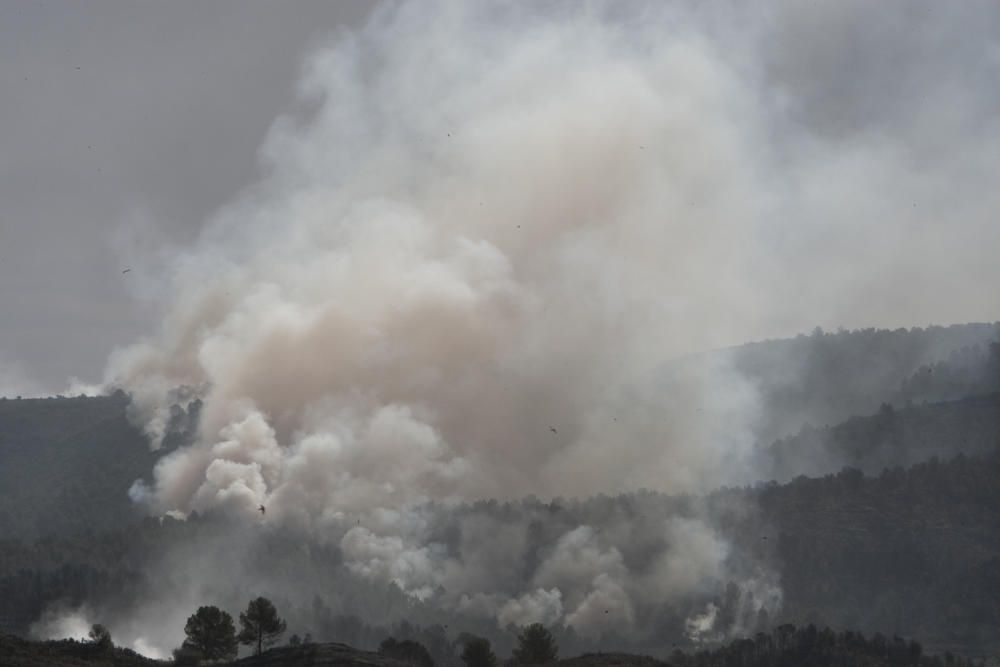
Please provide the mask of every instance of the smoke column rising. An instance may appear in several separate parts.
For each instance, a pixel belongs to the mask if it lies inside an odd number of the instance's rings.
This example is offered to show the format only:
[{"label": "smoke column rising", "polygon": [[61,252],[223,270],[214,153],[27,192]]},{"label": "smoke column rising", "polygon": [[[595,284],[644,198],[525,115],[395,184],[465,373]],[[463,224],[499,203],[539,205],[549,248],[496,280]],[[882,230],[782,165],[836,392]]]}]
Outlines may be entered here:
[{"label": "smoke column rising", "polygon": [[[844,84],[842,99],[819,99],[815,77],[864,76],[829,66],[847,53],[811,34],[866,37],[893,22],[892,10],[842,3],[805,7],[774,3],[752,17],[729,5],[555,4],[547,7],[439,2],[392,5],[359,32],[339,35],[306,63],[295,108],[275,123],[261,150],[264,178],[216,216],[195,246],[176,259],[166,282],[167,309],[157,334],[112,356],[105,384],[126,387],[155,445],[162,438],[170,404],[196,395],[204,401],[197,442],[168,454],[131,494],[156,514],[213,511],[298,529],[338,544],[353,575],[396,582],[414,597],[430,600],[443,585],[442,605],[487,608],[504,623],[527,618],[591,628],[595,615],[613,608],[623,628],[633,623],[638,590],[681,596],[726,578],[728,544],[698,518],[664,520],[657,529],[668,548],[641,582],[627,569],[616,546],[587,525],[567,527],[524,590],[505,590],[499,549],[517,554],[521,527],[494,534],[474,522],[464,526],[461,567],[431,542],[422,503],[525,496],[580,496],[645,488],[688,493],[755,479],[747,464],[759,402],[753,386],[721,362],[679,365],[666,391],[662,362],[713,347],[825,325],[972,319],[997,310],[996,298],[967,288],[969,281],[999,278],[989,251],[1000,239],[990,217],[998,202],[983,168],[996,163],[995,120],[982,120],[986,94],[933,80],[957,93],[946,108],[903,78],[899,93],[911,106],[892,105],[876,85]],[[885,42],[861,39],[859,49],[881,64],[883,50],[904,53],[941,47],[934,34],[885,32]],[[969,14],[944,25],[954,31],[976,23]],[[691,626],[706,633],[708,612]],[[869,78],[894,76],[875,67]],[[905,237],[907,253],[892,252]]]},{"label": "smoke column rising", "polygon": [[[648,395],[650,371],[665,359],[727,339],[719,316],[741,323],[761,319],[748,266],[768,204],[753,155],[763,151],[753,94],[701,36],[678,27],[665,36],[632,25],[615,27],[596,15],[530,18],[505,9],[496,16],[445,4],[432,22],[412,6],[385,14],[362,34],[343,37],[311,60],[302,85],[302,99],[316,109],[306,117],[281,118],[263,147],[269,178],[220,215],[196,249],[178,261],[172,306],[159,337],[116,355],[109,378],[132,389],[141,404],[163,407],[175,386],[205,387],[200,443],[162,461],[148,497],[159,512],[229,506],[250,513],[264,502],[276,516],[323,522],[331,515],[420,500],[579,494],[651,486],[687,490],[706,488],[738,443],[720,443],[707,420],[684,419],[684,411],[709,404],[740,420],[752,409],[753,393],[738,387],[708,399],[694,376],[692,398],[675,397],[677,419],[662,419],[662,397]],[[720,305],[704,307],[709,293]]]}]

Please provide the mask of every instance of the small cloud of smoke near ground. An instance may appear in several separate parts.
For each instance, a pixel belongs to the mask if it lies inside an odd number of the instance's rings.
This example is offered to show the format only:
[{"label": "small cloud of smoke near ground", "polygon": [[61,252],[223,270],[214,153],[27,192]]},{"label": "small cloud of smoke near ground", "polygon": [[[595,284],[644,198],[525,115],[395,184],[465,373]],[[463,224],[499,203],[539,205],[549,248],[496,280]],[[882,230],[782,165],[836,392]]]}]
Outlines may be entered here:
[{"label": "small cloud of smoke near ground", "polygon": [[58,607],[47,610],[31,627],[32,636],[43,639],[56,638],[67,638],[82,641],[86,641],[93,622],[90,620],[92,612],[88,607],[82,606],[75,609],[70,609]]},{"label": "small cloud of smoke near ground", "polygon": [[[980,319],[997,312],[996,296],[969,286],[997,284],[996,190],[988,180],[996,165],[993,87],[974,85],[987,70],[960,68],[972,52],[945,53],[935,34],[892,31],[875,40],[860,4],[799,7],[776,2],[753,18],[728,5],[592,4],[535,8],[438,2],[386,7],[360,32],[339,35],[305,64],[297,106],[275,123],[260,152],[267,177],[218,214],[195,245],[177,257],[165,282],[169,306],[155,335],[112,356],[105,383],[127,388],[154,446],[162,439],[179,389],[203,401],[195,444],[170,451],[131,493],[153,513],[224,512],[241,521],[292,527],[340,549],[353,576],[394,582],[414,597],[504,618],[557,618],[582,629],[610,623],[633,627],[648,595],[683,598],[733,576],[732,546],[698,515],[660,522],[656,560],[639,574],[625,562],[615,523],[580,523],[551,538],[530,583],[518,578],[505,554],[522,554],[531,525],[463,525],[460,562],[434,545],[434,515],[418,508],[483,498],[576,497],[646,488],[686,494],[753,480],[752,450],[760,406],[755,386],[724,361],[676,365],[665,380],[663,362],[719,346],[824,326]],[[901,86],[906,106],[888,99],[879,80],[896,80],[886,53],[925,53],[905,69],[939,57],[939,72],[959,77]],[[842,70],[837,44],[856,43],[883,68]],[[946,23],[954,35],[997,19],[982,6]],[[929,4],[906,20],[925,28],[938,10]],[[691,621],[692,634],[712,630],[707,611]]]},{"label": "small cloud of smoke near ground", "polygon": [[548,503],[530,499],[505,504],[494,501],[457,505],[429,504],[398,509],[395,516],[361,518],[360,522],[316,534],[299,527],[237,521],[223,512],[184,522],[162,520],[174,537],[142,564],[146,576],[111,598],[91,601],[84,609],[52,609],[39,635],[56,636],[72,623],[99,622],[109,627],[116,644],[147,648],[166,655],[183,640],[184,621],[199,605],[212,604],[234,613],[246,606],[248,590],[273,599],[294,629],[321,639],[346,639],[331,635],[319,609],[328,604],[334,615],[350,615],[390,633],[392,624],[443,625],[452,639],[464,631],[510,642],[510,627],[542,622],[559,632],[572,631],[595,649],[605,637],[636,646],[681,640],[686,630],[684,619],[702,612],[706,604],[717,603],[724,610],[710,636],[723,637],[758,629],[758,611],[774,615],[782,609],[778,575],[766,554],[749,549],[721,526],[742,526],[741,531],[759,532],[755,519],[736,505],[649,493]]}]

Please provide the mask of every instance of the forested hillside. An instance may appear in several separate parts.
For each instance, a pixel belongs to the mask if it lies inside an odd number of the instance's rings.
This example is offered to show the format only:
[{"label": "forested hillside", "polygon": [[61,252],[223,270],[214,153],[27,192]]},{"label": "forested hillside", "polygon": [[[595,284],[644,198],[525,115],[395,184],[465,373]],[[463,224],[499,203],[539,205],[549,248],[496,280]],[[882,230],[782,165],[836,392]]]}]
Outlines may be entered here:
[{"label": "forested hillside", "polygon": [[839,424],[819,429],[807,427],[794,436],[777,440],[762,450],[760,478],[787,481],[799,475],[817,476],[836,472],[845,467],[856,467],[868,474],[877,474],[885,468],[912,465],[935,457],[946,459],[961,453],[970,454],[989,452],[1000,446],[1000,392],[952,401],[916,405],[911,403],[899,409],[885,402],[876,414],[852,417]]},{"label": "forested hillside", "polygon": [[[735,585],[703,590],[704,595],[641,611],[636,636],[582,636],[569,629],[558,634],[567,651],[578,653],[610,646],[657,653],[689,639],[688,618],[699,610],[714,608],[718,614],[703,640],[720,641],[790,621],[921,638],[928,648],[968,653],[1000,648],[1000,484],[1000,393],[996,393],[1000,354],[994,324],[958,327],[826,334],[746,346],[718,354],[733,355],[775,408],[775,424],[792,425],[784,416],[799,414],[803,423],[854,409],[858,413],[828,427],[796,427],[792,435],[759,443],[757,469],[761,481],[754,488],[721,490],[699,496],[672,496],[650,492],[553,501],[486,502],[428,509],[440,549],[457,549],[465,524],[527,527],[522,587],[530,587],[532,569],[560,537],[580,526],[617,527],[623,563],[640,571],[662,545],[663,522],[674,519],[704,521],[728,541],[729,556],[750,577],[757,567],[777,574],[781,605],[748,601],[749,589]],[[142,518],[126,495],[134,480],[148,475],[160,452],[150,452],[143,434],[127,420],[128,397],[120,392],[103,398],[0,399],[0,630],[24,635],[51,605],[95,604],[102,614],[125,613],[134,600],[155,598],[178,553],[231,550],[238,554],[239,575],[271,583],[296,631],[371,649],[389,633],[425,642],[442,665],[457,664],[450,637],[460,630],[491,636],[505,650],[511,638],[490,618],[457,616],[406,595],[399,587],[363,581],[347,572],[337,543],[315,544],[292,532],[262,532],[244,553],[241,534],[220,517],[194,517],[187,522]],[[163,452],[192,437],[198,405],[190,416],[178,412]]]},{"label": "forested hillside", "polygon": [[146,658],[128,649],[101,646],[95,643],[70,640],[34,642],[0,633],[0,665],[7,667],[155,667],[165,665],[163,662]]},{"label": "forested hillside", "polygon": [[775,532],[757,536],[780,562],[784,595],[781,617],[788,620],[919,637],[932,647],[987,647],[1000,651],[1000,501],[1000,453],[980,457],[960,456],[946,463],[933,460],[910,467],[889,469],[875,477],[865,477],[856,469],[817,479],[800,478],[784,486],[771,485],[755,492],[760,509]]},{"label": "forested hillside", "polygon": [[152,453],[145,435],[127,418],[129,397],[119,390],[110,396],[88,397],[60,397],[41,399],[0,398],[0,537],[28,539],[36,537],[120,528],[141,518],[141,514],[128,497],[128,490],[137,479],[148,476],[158,457],[192,437],[198,404],[193,404],[190,416],[177,408],[172,416],[168,433],[160,450]]},{"label": "forested hillside", "polygon": [[[921,638],[928,647],[967,652],[1000,647],[1000,500],[1000,456],[993,454],[889,470],[873,478],[851,470],[819,479],[800,478],[788,484],[717,492],[705,499],[708,515],[734,545],[733,555],[776,565],[783,597],[780,611],[767,619],[739,617],[750,609],[744,592],[732,587],[704,600],[719,608],[716,630],[722,639],[735,624],[754,631],[786,622],[812,623]],[[0,619],[8,618],[6,630],[23,633],[48,603],[126,600],[146,594],[161,582],[152,581],[146,566],[173,545],[224,535],[225,525],[205,519],[186,522],[146,520],[140,527],[29,543],[5,540],[0,545]],[[333,573],[340,558],[337,549],[298,544],[292,535],[273,534],[253,553],[241,557],[241,565],[262,578],[278,569],[296,572],[313,603],[288,609],[294,628],[322,640],[336,639],[364,647],[394,631],[390,624],[410,617],[410,634],[431,645],[435,634],[419,627],[435,623],[482,633],[491,633],[489,623],[451,617],[407,598],[397,589],[381,589]],[[654,528],[663,517],[695,516],[704,503],[696,498],[677,498],[649,492],[571,502],[481,503],[454,510],[502,525],[522,521],[521,516],[552,519],[545,530],[560,531],[559,526],[610,521]],[[648,638],[620,644],[652,650],[684,638],[683,618],[664,618],[652,625]],[[567,646],[582,651],[596,649],[598,637],[563,637]],[[377,623],[351,615],[363,608],[385,620]],[[626,560],[641,559],[645,547],[637,542]],[[448,644],[441,627],[439,644]],[[301,593],[285,592],[291,600]]]},{"label": "forested hillside", "polygon": [[[766,633],[759,633],[751,638],[736,640],[717,648],[683,651],[677,648],[666,661],[643,655],[620,653],[591,653],[552,662],[553,667],[733,667],[936,667],[972,667],[983,663],[949,654],[927,655],[918,642],[897,637],[887,638],[878,634],[867,637],[862,633],[805,626],[784,625]],[[114,667],[154,667],[163,663],[143,658],[128,650],[102,648],[86,642],[30,642],[0,635],[0,658],[7,667],[84,667],[88,665]],[[341,643],[310,643],[272,648],[259,656],[250,656],[237,661],[215,663],[245,667],[402,667],[410,664],[372,652],[361,651]]]},{"label": "forested hillside", "polygon": [[1000,349],[993,348],[993,368],[987,368],[991,343],[1000,341],[1000,322],[904,329],[868,329],[827,333],[817,330],[812,335],[740,345],[727,351],[731,365],[740,375],[750,380],[759,392],[762,405],[762,421],[757,427],[757,438],[765,443],[794,434],[807,424],[817,427],[835,424],[853,415],[873,414],[883,402],[901,405],[908,400],[915,402],[956,399],[1000,389],[1000,379],[996,372]]},{"label": "forested hillside", "polygon": [[144,443],[143,435],[126,420],[127,396],[119,393],[112,396],[91,398],[0,399],[0,536],[30,538],[38,536],[115,528],[135,521],[136,513],[127,496],[129,485],[150,470],[156,457]]},{"label": "forested hillside", "polygon": [[[948,654],[925,655],[920,642],[897,637],[888,638],[878,633],[869,637],[854,631],[835,632],[827,627],[818,628],[811,624],[800,626],[785,624],[765,633],[759,633],[752,637],[733,641],[718,648],[688,653],[676,651],[670,655],[670,664],[676,667],[830,667],[888,667],[893,666],[932,667],[971,667],[975,661]],[[601,663],[594,661],[594,667]]]},{"label": "forested hillside", "polygon": [[[760,430],[762,448],[783,437],[767,451],[760,478],[789,479],[799,474],[825,474],[848,464],[875,473],[885,466],[908,465],[934,455],[981,451],[994,446],[991,437],[997,423],[996,398],[914,413],[905,406],[933,400],[953,400],[1000,390],[1000,345],[989,346],[1000,334],[998,324],[970,324],[922,329],[868,330],[823,334],[749,344],[708,355],[731,358],[733,365],[761,390],[764,422]],[[125,417],[129,398],[122,391],[111,396],[37,399],[0,398],[0,535],[29,537],[113,528],[138,517],[126,493],[136,479],[148,476],[157,457],[192,436],[198,403],[189,415],[177,411],[161,452],[150,452],[143,434]],[[874,415],[882,404],[895,405],[895,416],[851,421],[832,430],[821,429],[854,415]],[[879,431],[873,443],[870,430]]]}]

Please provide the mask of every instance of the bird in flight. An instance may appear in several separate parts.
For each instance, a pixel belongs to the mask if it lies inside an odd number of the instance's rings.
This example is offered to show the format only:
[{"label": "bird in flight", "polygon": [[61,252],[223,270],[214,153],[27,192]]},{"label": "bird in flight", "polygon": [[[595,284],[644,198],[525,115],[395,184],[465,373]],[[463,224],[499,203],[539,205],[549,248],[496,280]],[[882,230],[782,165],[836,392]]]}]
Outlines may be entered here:
[{"label": "bird in flight", "polygon": [[550,426],[550,431],[555,434],[558,431],[555,428]]},{"label": "bird in flight", "polygon": [[127,268],[122,271],[122,274],[125,274],[131,272],[131,268]]},{"label": "bird in flight", "polygon": [[264,515],[266,510],[264,505],[260,505],[259,508],[260,513],[263,515]]}]

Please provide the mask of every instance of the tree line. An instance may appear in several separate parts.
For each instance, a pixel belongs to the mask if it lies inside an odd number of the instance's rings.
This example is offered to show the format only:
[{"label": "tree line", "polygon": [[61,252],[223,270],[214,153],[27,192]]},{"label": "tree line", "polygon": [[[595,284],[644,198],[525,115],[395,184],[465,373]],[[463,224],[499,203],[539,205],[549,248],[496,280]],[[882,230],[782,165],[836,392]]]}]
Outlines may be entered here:
[{"label": "tree line", "polygon": [[240,629],[237,633],[232,616],[216,606],[202,606],[188,618],[184,629],[186,637],[181,647],[174,651],[174,662],[179,665],[195,665],[202,661],[232,660],[236,657],[239,644],[249,645],[257,656],[267,647],[275,643],[286,630],[286,622],[279,617],[273,602],[263,597],[258,597],[250,601],[246,610],[239,614]]},{"label": "tree line", "polygon": [[[231,614],[213,605],[200,606],[187,620],[184,628],[185,638],[181,646],[173,651],[174,664],[183,667],[232,660],[236,658],[240,644],[250,647],[254,655],[261,655],[265,649],[275,644],[287,630],[287,624],[279,615],[274,604],[265,597],[257,597],[249,602],[247,609],[239,614],[239,632]],[[558,658],[558,647],[554,636],[543,624],[535,623],[520,628],[517,634],[517,645],[509,662],[521,665],[541,665],[555,662]],[[418,667],[435,667],[435,661],[425,646],[419,642],[411,639],[398,640],[390,636],[381,642],[378,651],[381,655]],[[488,639],[462,632],[455,643],[462,646],[460,658],[466,667],[498,667],[499,661]],[[89,643],[98,655],[110,655],[115,648],[109,631],[103,624],[94,624],[89,633]],[[289,638],[288,645],[294,647],[312,644],[312,637],[307,634],[304,638],[294,634]]]},{"label": "tree line", "polygon": [[939,655],[924,655],[921,643],[896,636],[891,639],[877,633],[868,638],[859,632],[848,631],[837,633],[828,628],[819,629],[813,624],[797,627],[791,624],[783,624],[766,633],[758,633],[753,637],[734,640],[726,645],[689,654],[679,651],[672,653],[668,660],[676,667],[977,667],[986,663],[946,653]]},{"label": "tree line", "polygon": [[[836,632],[810,624],[802,626],[783,624],[770,631],[734,640],[726,644],[689,652],[675,649],[666,663],[640,656],[590,654],[568,662],[582,664],[650,664],[668,667],[981,667],[985,662],[950,654],[926,655],[920,643],[896,636],[889,638],[879,633],[869,636],[853,631]],[[277,641],[286,629],[273,604],[261,596],[251,601],[246,611],[240,614],[240,632],[236,631],[233,617],[215,606],[202,606],[187,620],[184,645],[174,653],[175,665],[186,665],[233,660],[240,643],[250,646],[257,655]],[[517,644],[505,665],[547,665],[559,660],[559,649],[552,633],[543,624],[535,623],[520,628],[517,633]],[[416,640],[388,637],[380,645],[378,654],[415,667],[435,667],[435,662],[426,647]],[[455,642],[463,647],[460,656],[464,667],[497,667],[501,663],[488,639],[462,633]],[[113,647],[108,629],[96,624],[90,632],[90,656],[111,655]],[[293,647],[311,644],[311,639],[293,635],[287,644]]]}]

